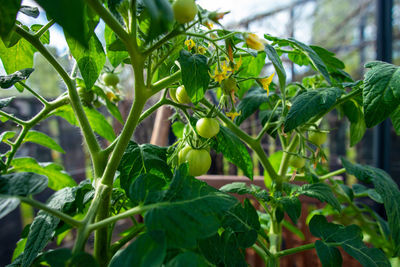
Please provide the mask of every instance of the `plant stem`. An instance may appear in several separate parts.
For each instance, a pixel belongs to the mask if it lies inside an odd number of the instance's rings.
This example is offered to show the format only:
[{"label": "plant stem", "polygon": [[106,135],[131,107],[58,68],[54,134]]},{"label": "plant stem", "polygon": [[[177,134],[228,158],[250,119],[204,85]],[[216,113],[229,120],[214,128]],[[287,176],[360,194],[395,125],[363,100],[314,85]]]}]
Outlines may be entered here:
[{"label": "plant stem", "polygon": [[281,190],[282,183],[283,181],[286,177],[287,170],[289,166],[289,163],[291,155],[290,153],[296,150],[299,140],[298,134],[297,136],[296,134],[293,138],[286,151],[283,151],[283,154],[280,166],[278,173],[279,177],[279,181],[277,183],[277,190]]},{"label": "plant stem", "polygon": [[134,227],[135,229],[125,236],[116,242],[112,245],[110,251],[111,251],[111,255],[114,255],[118,250],[135,237],[146,228],[144,224],[140,224]]},{"label": "plant stem", "polygon": [[331,172],[320,177],[318,178],[321,180],[325,180],[333,176],[335,176],[346,172],[346,169],[344,168],[340,168],[342,169],[339,169],[335,171]]},{"label": "plant stem", "polygon": [[40,209],[60,219],[66,223],[72,226],[76,227],[80,227],[83,223],[74,219],[70,216],[64,213],[57,210],[53,209],[42,203],[31,198],[27,197],[18,197],[21,201],[22,202],[27,204],[35,208]]},{"label": "plant stem", "polygon": [[0,115],[7,118],[8,119],[18,124],[23,126],[26,125],[26,122],[12,115],[7,113],[0,110]]},{"label": "plant stem", "polygon": [[[215,112],[221,120],[225,123],[227,127],[241,139],[249,145],[255,152],[264,168],[268,173],[273,180],[278,180],[278,175],[272,166],[267,157],[259,141],[253,138],[243,131],[220,111],[216,110]],[[212,104],[208,102],[204,97],[201,101],[203,105],[210,109],[212,108]]]},{"label": "plant stem", "polygon": [[31,128],[43,119],[52,111],[55,109],[68,103],[68,97],[66,96],[62,96],[57,99],[51,102],[46,106],[37,114],[31,120],[24,122],[18,136],[12,147],[12,150],[11,150],[6,162],[6,169],[9,167],[15,154],[19,148],[22,143],[24,138]]},{"label": "plant stem", "polygon": [[151,89],[153,93],[154,94],[161,90],[178,81],[181,77],[181,71],[179,70],[173,74],[160,80],[152,85],[151,88]]},{"label": "plant stem", "polygon": [[71,105],[73,109],[78,121],[84,137],[89,149],[95,169],[98,167],[97,162],[93,159],[93,155],[100,151],[100,147],[98,143],[95,135],[91,128],[89,122],[79,98],[75,85],[75,84],[64,69],[54,57],[40,41],[40,40],[19,26],[15,27],[16,32],[34,46],[46,59],[54,68],[62,78],[68,89],[69,98],[71,99]]},{"label": "plant stem", "polygon": [[160,203],[151,204],[143,206],[138,206],[130,209],[124,212],[119,214],[112,217],[109,217],[97,222],[90,225],[89,228],[92,230],[104,228],[110,224],[122,219],[130,217],[137,214],[140,214],[151,209],[159,207],[166,206],[170,205],[170,202],[158,202]]},{"label": "plant stem", "polygon": [[288,249],[277,252],[274,255],[279,258],[284,256],[293,254],[308,250],[316,248],[314,243],[310,243],[310,244],[303,245],[298,247]]},{"label": "plant stem", "polygon": [[52,19],[38,31],[34,34],[35,37],[39,39],[51,26],[55,24],[55,20],[53,19]]},{"label": "plant stem", "polygon": [[18,82],[18,84],[22,86],[38,99],[44,106],[48,106],[49,104],[49,102],[40,95],[37,93],[27,85],[26,84],[22,82]]}]

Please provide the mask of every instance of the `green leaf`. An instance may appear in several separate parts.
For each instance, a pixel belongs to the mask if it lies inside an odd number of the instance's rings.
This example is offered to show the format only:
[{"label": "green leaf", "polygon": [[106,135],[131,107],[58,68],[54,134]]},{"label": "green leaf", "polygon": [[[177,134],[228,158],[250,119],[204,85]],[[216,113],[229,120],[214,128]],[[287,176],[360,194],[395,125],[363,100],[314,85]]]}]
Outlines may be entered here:
[{"label": "green leaf", "polygon": [[165,236],[162,231],[153,232],[147,233],[141,235],[133,242],[129,246],[123,250],[118,252],[112,259],[109,266],[112,267],[128,267],[135,266],[139,267],[158,266],[162,266],[166,253],[167,246]]},{"label": "green leaf", "polygon": [[90,90],[93,86],[98,78],[105,63],[106,57],[101,43],[97,36],[93,33],[90,38],[87,47],[82,46],[79,42],[72,38],[67,34],[65,36],[71,53],[75,59],[79,68],[81,74],[85,82],[86,90]]},{"label": "green leaf", "polygon": [[1,109],[8,106],[15,97],[7,97],[9,98],[4,98],[0,99],[0,109]]},{"label": "green leaf", "polygon": [[346,101],[342,106],[345,114],[349,120],[350,122],[350,145],[351,147],[357,144],[363,137],[366,131],[366,126],[363,113],[362,108],[357,102],[353,101]]},{"label": "green leaf", "polygon": [[20,39],[13,47],[7,48],[4,43],[0,39],[0,57],[7,74],[11,74],[18,71],[22,69],[31,68],[33,67],[33,57],[36,50],[29,42],[24,39]]},{"label": "green leaf", "polygon": [[329,82],[331,85],[331,82],[329,74],[327,69],[323,61],[315,51],[311,48],[303,43],[292,38],[288,38],[288,40],[291,46],[297,48],[301,50],[305,53],[312,63],[313,66],[324,76],[325,80]]},{"label": "green leaf", "polygon": [[182,253],[175,257],[171,260],[164,266],[169,267],[189,267],[187,266],[196,267],[206,267],[210,266],[205,260],[203,257],[198,254],[195,253],[190,251],[185,251],[187,252]]},{"label": "green leaf", "polygon": [[132,201],[136,204],[140,203],[147,204],[159,202],[163,198],[163,194],[162,190],[166,184],[166,180],[155,175],[149,173],[145,173],[138,176],[133,182],[130,187],[128,195]]},{"label": "green leaf", "polygon": [[362,197],[367,196],[378,203],[383,203],[382,197],[379,195],[375,189],[366,187],[366,186],[359,184],[353,184],[352,186],[353,192],[354,190],[355,197]]},{"label": "green leaf", "polygon": [[[47,31],[41,35],[40,40],[43,44],[50,44],[50,31]],[[31,26],[31,30],[36,33],[44,26],[39,24],[38,24],[34,24]]]},{"label": "green leaf", "polygon": [[222,153],[226,159],[230,162],[234,164],[241,169],[248,178],[253,179],[253,162],[246,147],[240,139],[227,128],[223,126],[220,126],[220,131],[217,135],[215,141],[213,138],[212,146],[218,153]]},{"label": "green leaf", "polygon": [[393,127],[397,135],[400,135],[400,106],[398,106],[393,112],[390,116],[390,118],[392,122]]},{"label": "green leaf", "polygon": [[199,247],[201,252],[208,261],[218,266],[228,266],[247,267],[248,265],[245,260],[244,254],[243,250],[239,248],[238,242],[235,233],[228,229],[220,235],[216,234],[206,239],[199,240]]},{"label": "green leaf", "polygon": [[22,5],[19,11],[24,14],[30,17],[36,18],[38,17],[40,13],[38,8],[36,7],[29,6],[23,5]]},{"label": "green leaf", "polygon": [[16,83],[20,81],[22,81],[28,79],[30,75],[34,70],[33,68],[27,68],[15,72],[12,74],[4,76],[0,76],[0,87],[4,89],[10,88],[12,86]]},{"label": "green leaf", "polygon": [[18,173],[13,173],[4,175],[0,175],[0,219],[2,218],[15,209],[19,205],[20,201],[17,197],[20,196],[25,196],[38,194],[47,188],[47,183],[48,181],[46,177],[41,175],[29,172],[20,172]]},{"label": "green leaf", "polygon": [[223,228],[230,228],[236,235],[238,242],[239,247],[244,248],[250,247],[256,242],[258,234],[258,230],[260,229],[260,224],[257,212],[248,199],[245,199],[243,207],[241,203],[236,204],[233,208],[229,210],[224,218],[223,223]]},{"label": "green leaf", "polygon": [[87,32],[88,26],[85,22],[84,15],[85,8],[86,8],[83,0],[60,0],[56,1],[50,0],[35,0],[46,12],[47,15],[55,20],[58,24],[62,26],[64,32],[68,34],[78,41],[82,45],[86,46],[88,39],[86,34]]},{"label": "green leaf", "polygon": [[395,245],[395,256],[400,256],[400,192],[396,183],[392,179],[389,174],[382,170],[369,166],[365,166],[358,164],[353,164],[346,160],[347,159],[342,158],[342,163],[348,173],[353,175],[361,181],[372,181],[376,191],[381,197],[383,201],[388,221],[392,239]]},{"label": "green leaf", "polygon": [[260,106],[262,104],[267,102],[269,97],[267,91],[259,87],[252,87],[242,99],[237,106],[237,110],[241,115],[236,118],[235,121],[236,124],[239,125],[246,119],[256,111]]},{"label": "green leaf", "polygon": [[255,198],[264,200],[265,201],[269,201],[270,199],[269,193],[265,190],[260,187],[253,184],[247,185],[246,183],[242,182],[236,182],[228,184],[227,184],[221,187],[219,190],[223,192],[229,193],[233,193],[241,195],[248,194],[253,195]]},{"label": "green leaf", "polygon": [[49,188],[57,191],[67,186],[75,186],[76,182],[72,178],[72,177],[65,172],[62,167],[53,162],[39,163],[34,159],[28,157],[26,158],[14,158],[11,163],[13,169],[20,172],[27,171],[34,172],[48,177],[48,186]]},{"label": "green leaf", "polygon": [[146,41],[150,41],[156,38],[160,35],[169,31],[171,27],[174,20],[172,8],[170,3],[166,0],[147,0],[142,2],[145,8],[145,12],[149,15],[150,22],[149,31],[147,32]]},{"label": "green leaf", "polygon": [[332,52],[322,47],[313,45],[308,46],[317,53],[324,63],[328,68],[329,69],[344,69],[345,67],[344,63],[336,57],[335,58],[335,53]]},{"label": "green leaf", "polygon": [[205,183],[187,175],[187,166],[183,164],[176,172],[170,187],[165,195],[164,202],[169,204],[162,205],[147,212],[144,219],[146,226],[149,231],[161,230],[165,232],[167,241],[169,247],[178,248],[191,248],[195,247],[198,239],[208,237],[216,234],[221,225],[221,218],[225,212],[238,202],[231,196],[219,192]]},{"label": "green leaf", "polygon": [[178,121],[174,122],[171,126],[172,130],[174,134],[177,138],[181,138],[183,137],[183,133],[184,131],[185,125],[184,123],[180,121]]},{"label": "green leaf", "polygon": [[[38,254],[38,253],[42,251],[54,235],[55,230],[60,221],[60,219],[40,210],[38,214],[31,225],[25,249],[23,254],[21,266],[26,267],[30,266]],[[74,196],[72,188],[66,187],[55,193],[49,200],[47,204],[48,207],[56,210],[61,211],[66,204],[74,201]]]},{"label": "green leaf", "polygon": [[398,106],[400,103],[400,71],[397,66],[383,62],[370,62],[364,66],[371,69],[366,72],[364,79],[363,98],[363,107],[364,109],[366,126],[369,128],[374,126],[386,119]]},{"label": "green leaf", "polygon": [[0,6],[0,18],[1,16],[0,25],[0,38],[4,38],[8,36],[12,30],[16,21],[17,13],[21,6],[21,0],[3,0]]},{"label": "green leaf", "polygon": [[[111,50],[111,45],[117,40],[119,40],[114,32],[106,25],[104,35],[105,35],[106,47],[107,56],[110,62],[113,67],[117,67],[121,62],[129,56],[127,51],[115,51]],[[124,46],[123,47],[126,49]]]},{"label": "green leaf", "polygon": [[283,207],[284,210],[288,215],[294,224],[297,224],[297,222],[301,214],[301,203],[298,198],[298,197],[293,196],[291,197],[283,197],[279,199],[278,198],[278,203],[280,203]]},{"label": "green leaf", "polygon": [[319,240],[318,239],[315,243],[315,247],[317,252],[317,254],[321,262],[323,267],[333,267],[342,266],[342,257],[340,251],[335,247],[325,243]]},{"label": "green leaf", "polygon": [[278,54],[274,48],[274,47],[268,44],[268,45],[265,46],[265,51],[269,59],[272,63],[278,75],[281,91],[283,91],[286,85],[286,73],[281,60]]},{"label": "green leaf", "polygon": [[[242,65],[238,72],[239,77],[247,78],[250,77],[257,77],[260,75],[261,71],[265,64],[266,53],[257,53],[259,54],[255,57],[250,57],[252,56],[244,57],[242,60]],[[245,81],[238,84],[240,88],[239,88],[238,92],[237,92],[240,99],[241,99],[246,92],[254,85],[255,81],[252,79]]]},{"label": "green leaf", "polygon": [[[372,267],[383,266],[390,266],[390,264],[384,253],[380,250],[376,248],[368,248],[362,241],[362,232],[361,228],[355,225],[346,226],[330,223],[328,223],[325,217],[320,215],[314,215],[309,224],[310,230],[313,235],[321,238],[325,242],[338,244],[350,255],[358,261],[364,266]],[[336,261],[337,257],[335,257]]]},{"label": "green leaf", "polygon": [[[96,109],[87,107],[83,107],[88,119],[91,126],[94,131],[107,140],[111,142],[116,138],[114,131],[112,127],[108,122],[104,116],[98,111]],[[79,126],[79,124],[76,118],[71,106],[67,105],[68,106],[63,106],[50,113],[49,116],[57,116],[61,117],[67,121],[72,125]]]},{"label": "green leaf", "polygon": [[60,145],[55,142],[52,138],[45,134],[44,133],[32,130],[30,130],[27,134],[23,141],[23,143],[28,142],[32,142],[49,148],[53,150],[57,151],[61,153],[65,153],[65,152],[61,147]]},{"label": "green leaf", "polygon": [[187,93],[193,103],[197,103],[199,101],[203,98],[208,86],[210,80],[209,69],[207,62],[207,58],[203,55],[197,54],[192,54],[186,50],[182,49],[179,56],[178,60],[180,64],[182,75],[182,82],[185,87]]},{"label": "green leaf", "polygon": [[297,192],[304,195],[311,197],[316,198],[322,202],[325,202],[329,204],[334,208],[340,212],[341,208],[340,204],[333,193],[331,189],[328,184],[322,183],[316,183],[314,184],[306,184],[302,186],[301,186]]},{"label": "green leaf", "polygon": [[296,96],[292,101],[292,105],[285,120],[284,125],[285,125],[284,130],[285,132],[289,132],[299,126],[309,121],[313,117],[321,113],[328,111],[335,103],[337,99],[341,96],[342,92],[340,89],[333,87],[331,88],[320,88],[322,89],[308,91]]},{"label": "green leaf", "polygon": [[169,166],[167,163],[167,152],[166,148],[164,148],[149,144],[145,144],[139,145],[132,141],[130,141],[123,155],[120,163],[118,169],[120,173],[120,179],[121,187],[128,193],[130,189],[129,188],[130,186],[139,175],[144,174],[151,174],[160,177],[165,180],[169,180],[173,177]]}]

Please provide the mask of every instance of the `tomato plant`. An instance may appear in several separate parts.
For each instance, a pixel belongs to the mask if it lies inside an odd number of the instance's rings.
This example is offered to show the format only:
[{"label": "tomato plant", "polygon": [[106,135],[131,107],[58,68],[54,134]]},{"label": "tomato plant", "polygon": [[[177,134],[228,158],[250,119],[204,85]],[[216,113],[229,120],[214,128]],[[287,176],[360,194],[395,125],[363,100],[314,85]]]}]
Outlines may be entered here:
[{"label": "tomato plant", "polygon": [[[323,266],[341,266],[343,250],[365,266],[388,266],[400,256],[400,190],[388,173],[376,168],[351,162],[342,157],[342,168],[330,170],[324,162],[327,157],[320,147],[330,135],[315,130],[322,128],[325,116],[334,109],[350,124],[350,143],[354,145],[360,141],[366,130],[389,118],[400,133],[400,100],[398,91],[399,67],[385,62],[369,62],[363,81],[355,81],[346,73],[344,64],[334,54],[319,46],[310,46],[292,38],[282,38],[220,28],[210,29],[212,21],[216,22],[227,13],[206,10],[197,6],[193,0],[102,1],[98,0],[35,0],[46,13],[48,20],[44,25],[32,24],[24,25],[17,20],[17,14],[35,16],[37,9],[20,5],[21,1],[3,0],[0,9],[0,57],[6,73],[0,76],[0,90],[7,90],[13,86],[37,99],[43,108],[29,119],[18,116],[10,105],[15,97],[0,98],[1,141],[7,149],[0,156],[0,218],[5,217],[22,203],[39,211],[23,232],[14,252],[12,266],[165,266],[187,266],[188,261],[194,266],[247,266],[245,254],[250,247],[262,258],[267,266],[279,266],[280,258],[314,248]],[[46,147],[56,153],[66,152],[54,137],[33,129],[36,125],[58,116],[80,129],[91,165],[92,177],[78,184],[58,163],[41,162],[21,152],[27,142]],[[168,105],[175,111],[172,119],[181,127],[177,141],[167,148],[131,140],[139,124],[161,107]],[[54,99],[43,96],[26,82],[34,71],[32,58],[39,53],[58,74],[67,90]],[[212,161],[209,152],[222,153],[224,159],[238,167],[249,183],[229,183],[218,189],[208,186],[199,176],[208,172]],[[62,28],[72,61],[72,68],[63,64],[49,48],[49,30],[56,23]],[[311,210],[306,223],[315,239],[306,244],[291,248],[283,247],[283,228],[299,235],[303,234],[297,224],[304,210]],[[300,82],[288,82],[282,58],[315,72]],[[119,104],[123,97],[122,89],[129,91],[133,97],[128,116],[122,117]],[[282,150],[270,155],[262,142],[265,136],[279,141]],[[254,114],[260,117],[260,123],[250,135],[240,125]],[[73,242],[73,248],[47,249],[52,240],[62,241],[67,235]],[[302,210],[303,194],[324,203],[325,207],[317,211],[313,205]],[[115,72],[126,68],[134,72],[132,81],[122,84]],[[357,182],[350,187],[334,177],[346,173],[355,176]],[[384,204],[386,217],[377,214],[364,199]],[[55,191],[46,203],[36,200],[35,196],[47,188]],[[114,228],[120,220],[131,220],[132,224],[119,236]],[[261,187],[254,185],[254,169],[263,171],[265,186]],[[123,129],[116,134],[109,122],[113,117]],[[145,109],[145,105],[153,97],[159,97],[159,101]],[[271,68],[265,76],[260,72],[267,63]],[[245,199],[242,204],[232,194],[244,195]],[[96,30],[101,21],[105,24],[104,32]],[[136,215],[141,215],[143,220],[136,220]]]},{"label": "tomato plant", "polygon": [[196,129],[199,135],[205,138],[211,138],[217,135],[220,129],[219,124],[217,119],[213,118],[202,118],[198,120],[196,124]]}]

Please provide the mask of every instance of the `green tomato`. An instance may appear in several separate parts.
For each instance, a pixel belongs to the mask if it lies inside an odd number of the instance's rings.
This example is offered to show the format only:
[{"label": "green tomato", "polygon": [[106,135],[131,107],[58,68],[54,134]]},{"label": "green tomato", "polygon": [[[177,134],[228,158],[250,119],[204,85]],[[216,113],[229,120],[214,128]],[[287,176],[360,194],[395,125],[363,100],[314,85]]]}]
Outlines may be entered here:
[{"label": "green tomato", "polygon": [[186,162],[186,157],[189,151],[192,150],[192,147],[188,145],[187,144],[184,148],[179,151],[178,156],[178,164],[180,165],[185,162]]},{"label": "green tomato", "polygon": [[173,101],[178,103],[178,101],[176,97],[176,94],[177,88],[171,88],[170,87],[169,92],[170,97]]},{"label": "green tomato", "polygon": [[211,165],[211,158],[209,152],[205,149],[192,149],[187,152],[185,160],[188,162],[189,168],[189,175],[195,176],[199,176],[207,173]]},{"label": "green tomato", "polygon": [[182,85],[176,89],[176,99],[177,99],[179,103],[183,104],[187,104],[191,103],[191,100],[188,95],[186,91],[184,86]]},{"label": "green tomato", "polygon": [[94,101],[95,97],[95,95],[93,91],[91,90],[86,90],[86,88],[84,87],[79,87],[77,88],[78,94],[82,102],[85,106],[89,106]]},{"label": "green tomato", "polygon": [[234,77],[230,77],[221,81],[221,88],[223,91],[225,95],[230,95],[232,91],[236,91],[237,87],[237,83],[235,78]]},{"label": "green tomato", "polygon": [[113,73],[105,73],[102,75],[102,79],[105,85],[110,86],[115,86],[119,83],[119,79],[118,75],[117,75]]},{"label": "green tomato", "polygon": [[297,169],[300,169],[304,167],[306,162],[306,159],[302,157],[295,155],[296,156],[292,156],[289,162],[289,164],[293,167]]},{"label": "green tomato", "polygon": [[325,143],[327,139],[327,133],[325,132],[321,132],[317,131],[319,132],[309,132],[309,141],[310,141],[318,146],[319,146]]},{"label": "green tomato", "polygon": [[220,127],[217,119],[213,118],[202,118],[198,120],[196,124],[196,129],[199,135],[205,138],[211,138],[218,134]]},{"label": "green tomato", "polygon": [[172,4],[172,8],[174,15],[176,21],[182,24],[187,23],[193,20],[197,14],[198,10],[197,6],[194,0],[177,0]]}]

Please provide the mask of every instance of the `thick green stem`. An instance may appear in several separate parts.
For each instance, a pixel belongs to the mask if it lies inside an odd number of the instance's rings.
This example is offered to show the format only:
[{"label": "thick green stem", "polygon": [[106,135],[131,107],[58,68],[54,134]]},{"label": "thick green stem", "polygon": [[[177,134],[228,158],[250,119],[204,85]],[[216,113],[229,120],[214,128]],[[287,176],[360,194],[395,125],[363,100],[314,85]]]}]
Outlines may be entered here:
[{"label": "thick green stem", "polygon": [[[241,139],[249,145],[255,152],[260,160],[260,161],[264,168],[268,173],[273,180],[278,180],[278,175],[272,166],[267,157],[264,150],[262,148],[260,141],[253,138],[242,130],[228,118],[218,110],[216,110],[216,113],[220,119],[224,122],[229,129]],[[202,99],[201,102],[203,105],[210,109],[214,106],[210,103],[205,99]]]},{"label": "thick green stem", "polygon": [[[68,92],[71,102],[70,102],[78,121],[84,137],[89,149],[91,156],[92,156],[100,151],[100,147],[98,143],[95,135],[91,128],[90,124],[81,103],[76,89],[75,84],[68,74],[60,64],[48,50],[40,41],[39,39],[22,28],[18,26],[15,26],[16,32],[30,43],[40,52],[59,74],[68,88]],[[96,170],[96,161],[92,158],[94,166]]]},{"label": "thick green stem", "polygon": [[70,216],[64,213],[57,210],[53,209],[42,203],[28,197],[17,197],[19,198],[21,202],[25,203],[35,208],[40,209],[60,219],[66,223],[74,227],[80,227],[83,223],[74,219]]},{"label": "thick green stem", "polygon": [[154,94],[163,89],[176,82],[180,79],[181,79],[181,71],[179,70],[173,74],[160,80],[152,85],[151,88]]},{"label": "thick green stem", "polygon": [[275,257],[282,257],[284,256],[293,254],[308,250],[313,249],[314,249],[315,245],[314,243],[310,243],[310,244],[303,245],[298,247],[288,249],[280,251],[275,253]]},{"label": "thick green stem", "polygon": [[342,169],[339,169],[335,171],[329,173],[321,176],[320,178],[319,176],[319,180],[325,180],[330,178],[331,177],[341,174],[346,172],[346,169],[344,168],[340,168]]}]

